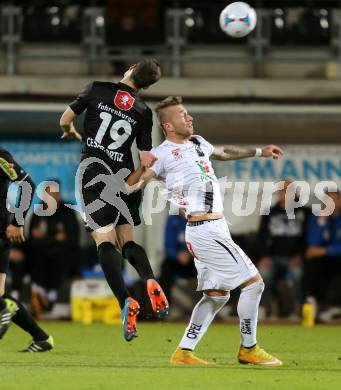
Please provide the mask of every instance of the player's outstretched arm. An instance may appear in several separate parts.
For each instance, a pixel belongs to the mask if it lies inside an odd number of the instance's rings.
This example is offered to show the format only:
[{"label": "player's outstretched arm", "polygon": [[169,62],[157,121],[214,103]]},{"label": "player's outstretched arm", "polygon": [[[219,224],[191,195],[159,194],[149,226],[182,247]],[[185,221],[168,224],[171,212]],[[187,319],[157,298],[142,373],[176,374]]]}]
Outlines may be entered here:
[{"label": "player's outstretched arm", "polygon": [[74,126],[73,121],[75,119],[76,115],[70,107],[68,107],[64,112],[61,117],[60,120],[60,126],[63,132],[61,139],[75,139],[81,141],[82,137],[81,136],[77,131]]},{"label": "player's outstretched arm", "polygon": [[140,167],[134,171],[128,178],[126,181],[126,185],[127,189],[130,193],[135,192],[139,190],[146,185],[149,180],[156,175],[154,171],[150,169],[144,167]]},{"label": "player's outstretched arm", "polygon": [[252,157],[261,157],[277,159],[283,155],[283,151],[278,146],[274,145],[269,145],[262,148],[251,148],[241,147],[230,145],[225,145],[223,146],[218,146],[214,147],[213,154],[212,152],[211,158],[215,160],[225,161],[234,160]]}]

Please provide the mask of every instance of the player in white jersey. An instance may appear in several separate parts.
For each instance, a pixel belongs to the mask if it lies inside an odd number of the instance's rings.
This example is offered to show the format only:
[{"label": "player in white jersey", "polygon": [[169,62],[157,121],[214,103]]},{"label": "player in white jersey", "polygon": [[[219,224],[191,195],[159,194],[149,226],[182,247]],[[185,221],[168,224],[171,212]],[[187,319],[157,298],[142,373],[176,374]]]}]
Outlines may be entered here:
[{"label": "player in white jersey", "polygon": [[186,242],[189,250],[195,259],[195,263],[198,273],[198,290],[203,292],[203,296],[193,310],[190,322],[178,347],[171,357],[171,364],[211,364],[207,361],[197,358],[192,352],[206,331],[216,315],[229,300],[230,290],[240,287],[241,291],[237,309],[240,320],[241,343],[238,355],[239,362],[268,366],[281,366],[282,362],[259,347],[256,340],[258,308],[264,286],[263,281],[255,266],[241,248],[234,243],[223,215],[223,204],[220,193],[219,185],[209,158],[225,161],[257,156],[278,159],[282,154],[281,149],[273,145],[255,149],[230,146],[214,147],[203,138],[193,134],[193,119],[182,104],[182,98],[170,97],[157,104],[156,113],[166,137],[165,141],[150,152],[158,158],[152,167],[136,171],[128,181],[128,185],[138,182],[137,189],[154,176],[165,182],[168,200],[185,210],[188,221],[186,228]]}]

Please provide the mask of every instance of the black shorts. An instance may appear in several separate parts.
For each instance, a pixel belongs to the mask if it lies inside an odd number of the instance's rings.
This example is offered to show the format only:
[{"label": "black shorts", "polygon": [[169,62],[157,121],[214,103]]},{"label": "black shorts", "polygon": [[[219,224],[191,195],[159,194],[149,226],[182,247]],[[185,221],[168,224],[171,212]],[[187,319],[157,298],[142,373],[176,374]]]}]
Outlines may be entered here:
[{"label": "black shorts", "polygon": [[10,245],[5,233],[4,232],[0,232],[0,273],[2,273],[7,274],[9,265],[9,249]]},{"label": "black shorts", "polygon": [[[135,226],[139,225],[141,221],[139,213],[139,209],[142,198],[142,190],[128,195],[124,193],[120,192],[119,188],[115,189],[115,183],[111,185],[107,185],[101,181],[88,187],[85,186],[88,183],[100,174],[107,175],[107,172],[101,171],[100,173],[97,166],[93,169],[89,168],[85,173],[80,188],[83,203],[83,207],[86,229],[87,231],[91,231],[110,225],[120,225],[132,223]],[[110,203],[106,201],[106,197],[102,194],[110,187],[111,192],[109,197]],[[99,209],[94,211],[89,209],[89,205],[94,202],[97,202]]]}]

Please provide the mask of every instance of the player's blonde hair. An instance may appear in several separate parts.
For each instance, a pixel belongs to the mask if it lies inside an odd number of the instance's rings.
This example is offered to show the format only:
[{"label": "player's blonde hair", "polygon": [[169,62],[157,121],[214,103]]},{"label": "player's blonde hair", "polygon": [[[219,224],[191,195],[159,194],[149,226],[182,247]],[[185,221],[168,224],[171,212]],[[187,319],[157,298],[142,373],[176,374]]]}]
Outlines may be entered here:
[{"label": "player's blonde hair", "polygon": [[164,99],[155,106],[155,112],[158,120],[161,127],[165,121],[165,117],[166,117],[165,113],[167,108],[173,106],[182,105],[183,101],[182,97],[178,96],[170,96]]}]

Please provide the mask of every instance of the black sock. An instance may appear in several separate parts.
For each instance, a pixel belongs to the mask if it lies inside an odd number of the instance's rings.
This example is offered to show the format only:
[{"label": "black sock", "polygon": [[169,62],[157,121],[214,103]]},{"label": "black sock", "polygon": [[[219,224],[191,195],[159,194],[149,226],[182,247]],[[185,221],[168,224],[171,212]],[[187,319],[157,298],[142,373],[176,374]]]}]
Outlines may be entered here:
[{"label": "black sock", "polygon": [[98,247],[98,253],[99,261],[107,281],[110,287],[116,298],[117,298],[121,308],[124,308],[125,300],[129,295],[126,289],[122,274],[121,265],[121,256],[112,243],[108,242],[102,242]]},{"label": "black sock", "polygon": [[251,349],[255,347],[257,345],[255,344],[249,347],[243,346],[243,347],[247,349]]},{"label": "black sock", "polygon": [[42,341],[48,339],[49,336],[40,328],[35,320],[32,316],[20,302],[11,296],[6,294],[4,298],[14,301],[18,307],[18,311],[16,313],[12,318],[13,323],[14,323],[22,329],[30,334],[35,341]]},{"label": "black sock", "polygon": [[6,303],[3,297],[1,297],[0,300],[0,311],[4,309],[6,307]]},{"label": "black sock", "polygon": [[154,279],[155,277],[146,253],[144,249],[139,245],[132,241],[128,241],[130,242],[125,243],[122,249],[122,254],[136,270],[142,280],[146,282],[149,279]]}]

